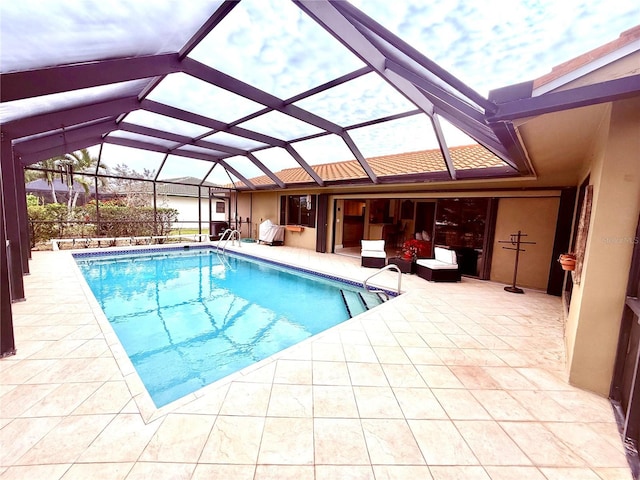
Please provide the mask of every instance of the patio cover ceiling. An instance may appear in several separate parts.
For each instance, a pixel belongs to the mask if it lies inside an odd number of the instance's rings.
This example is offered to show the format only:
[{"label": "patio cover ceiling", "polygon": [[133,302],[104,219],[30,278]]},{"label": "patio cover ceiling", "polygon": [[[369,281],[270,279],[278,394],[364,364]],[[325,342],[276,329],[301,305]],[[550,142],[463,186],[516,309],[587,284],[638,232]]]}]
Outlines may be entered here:
[{"label": "patio cover ceiling", "polygon": [[[125,164],[135,171],[154,170],[156,180],[186,176],[201,179],[201,184],[233,185],[244,190],[336,185],[350,181],[323,177],[319,165],[355,159],[359,165],[361,180],[373,184],[534,175],[533,169],[512,122],[525,116],[606,101],[629,94],[637,85],[623,79],[599,89],[554,94],[553,99],[531,98],[531,84],[519,85],[486,99],[348,2],[327,0],[297,0],[268,4],[251,0],[182,2],[101,2],[88,0],[80,3],[52,2],[51,9],[20,8],[21,2],[3,5],[2,59],[0,66],[0,125],[4,142],[11,142],[14,161],[27,165],[79,149],[100,145],[101,165]],[[423,150],[438,150],[441,168],[407,176],[386,176],[369,158]],[[449,147],[477,142],[502,161],[502,165],[460,170],[452,159]],[[296,183],[277,173],[300,166],[308,176]],[[274,73],[272,66],[285,58],[286,71]],[[23,31],[10,25],[22,25],[27,14],[32,28]],[[286,35],[269,36],[275,22]],[[271,180],[253,184],[252,177]],[[234,39],[220,48],[226,37]]]}]

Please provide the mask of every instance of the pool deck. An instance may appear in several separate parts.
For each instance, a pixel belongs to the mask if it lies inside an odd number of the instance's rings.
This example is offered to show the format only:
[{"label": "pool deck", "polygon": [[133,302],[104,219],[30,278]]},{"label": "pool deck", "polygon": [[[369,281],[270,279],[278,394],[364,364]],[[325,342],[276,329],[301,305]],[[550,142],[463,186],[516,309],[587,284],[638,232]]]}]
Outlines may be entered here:
[{"label": "pool deck", "polygon": [[[459,283],[430,283],[414,275],[403,274],[401,296],[157,411],[67,250],[56,252],[34,252],[25,284],[27,301],[13,304],[17,355],[0,360],[0,479],[109,479],[342,480],[455,480],[631,480],[631,476],[610,404],[606,398],[569,386],[565,375],[562,307],[560,299],[529,289],[523,296],[504,292],[504,285],[465,278]],[[360,281],[376,271],[359,266],[359,259],[286,247],[242,244],[241,252]],[[393,288],[398,277],[386,271],[373,282]]]}]

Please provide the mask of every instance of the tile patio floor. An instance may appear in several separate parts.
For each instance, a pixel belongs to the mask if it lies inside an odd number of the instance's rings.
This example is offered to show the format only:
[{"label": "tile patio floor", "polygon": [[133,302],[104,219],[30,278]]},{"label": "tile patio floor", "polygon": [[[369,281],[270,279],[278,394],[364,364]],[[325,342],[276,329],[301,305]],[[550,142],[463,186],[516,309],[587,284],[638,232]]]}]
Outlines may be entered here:
[{"label": "tile patio floor", "polygon": [[[505,293],[502,285],[464,278],[460,284],[432,284],[412,275],[403,275],[404,295],[166,407],[155,410],[123,350],[67,252],[34,252],[25,286],[28,300],[13,305],[18,355],[0,360],[0,479],[257,479],[312,479],[559,480],[629,480],[631,476],[608,400],[568,385],[565,374],[561,300],[529,289],[523,296]],[[242,251],[360,280],[374,272],[360,267],[357,259],[283,247],[243,244]],[[396,277],[385,272],[379,282],[393,286]]]}]

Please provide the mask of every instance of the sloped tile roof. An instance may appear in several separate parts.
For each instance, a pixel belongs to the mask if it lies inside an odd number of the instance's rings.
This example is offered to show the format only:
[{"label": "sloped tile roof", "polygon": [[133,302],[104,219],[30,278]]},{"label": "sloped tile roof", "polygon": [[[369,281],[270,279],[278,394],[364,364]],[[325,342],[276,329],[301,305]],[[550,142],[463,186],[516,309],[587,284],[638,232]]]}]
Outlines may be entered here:
[{"label": "sloped tile roof", "polygon": [[579,56],[553,67],[551,72],[534,80],[534,88],[538,88],[574,71],[611,53],[639,39],[640,39],[640,25],[639,25],[621,33],[618,38],[606,44],[600,46]]},{"label": "sloped tile roof", "polygon": [[[375,157],[366,159],[376,176],[392,176],[446,171],[444,159],[439,149],[419,151]],[[504,162],[498,157],[480,145],[472,145],[449,148],[452,161],[456,170],[463,170],[505,166]],[[357,160],[345,161],[312,166],[313,170],[324,180],[328,181],[343,180],[353,180],[367,178],[366,174]],[[281,170],[275,173],[284,183],[307,183],[313,180],[302,167]],[[264,175],[249,179],[255,186],[272,185],[273,181],[268,176]]]}]

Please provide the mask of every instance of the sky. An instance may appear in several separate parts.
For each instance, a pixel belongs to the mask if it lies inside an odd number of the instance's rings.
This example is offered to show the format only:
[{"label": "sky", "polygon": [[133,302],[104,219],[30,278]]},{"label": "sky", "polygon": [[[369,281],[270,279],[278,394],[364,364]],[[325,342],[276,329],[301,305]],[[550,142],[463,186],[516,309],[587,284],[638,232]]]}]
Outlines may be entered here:
[{"label": "sky", "polygon": [[[640,24],[640,1],[630,0],[350,0],[353,5],[485,97],[490,90],[530,80],[548,73],[552,67],[617,38],[621,32]],[[63,62],[87,61],[101,58],[177,51],[219,4],[221,0],[108,0],[25,0],[14,2],[0,1],[0,68],[3,73],[16,67],[35,68]],[[363,62],[331,36],[290,0],[242,0],[189,56],[284,99],[364,66]],[[373,73],[354,81],[302,101],[297,105],[341,125],[346,126],[416,108],[410,102]],[[229,122],[263,107],[184,74],[174,74],[166,78],[148,97],[158,101]],[[432,136],[409,132],[410,127],[423,125],[422,118],[415,122],[398,122],[406,136],[395,135],[388,129],[373,135],[353,130],[358,146],[365,156],[373,156],[434,147]],[[299,134],[314,134],[316,128],[274,112],[262,118],[257,118],[241,126],[288,140]],[[330,159],[345,159],[344,148],[329,151],[330,145],[322,148],[326,155],[312,155],[320,150],[310,143],[298,147],[307,153],[309,164],[325,163]],[[172,129],[154,114],[139,112],[126,118],[146,126]],[[43,109],[63,107],[52,99],[23,100],[23,107]],[[297,165],[291,157],[278,163],[265,153],[263,162],[274,170]],[[9,118],[13,111],[0,104],[0,120]],[[174,124],[173,131],[194,137],[202,132],[179,131],[183,126]],[[92,99],[108,93],[108,88],[96,86]]]}]

